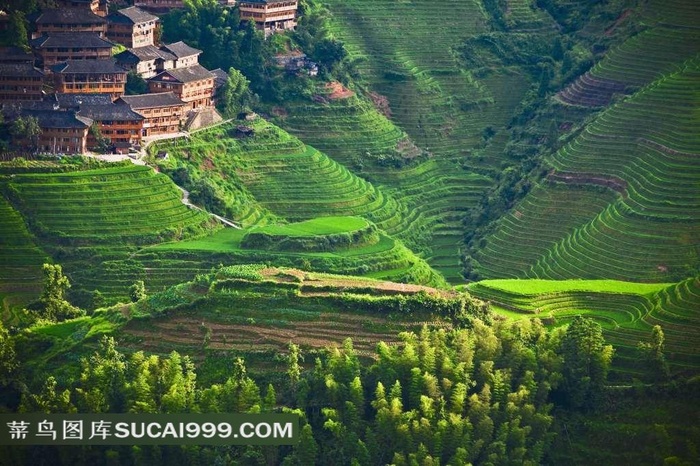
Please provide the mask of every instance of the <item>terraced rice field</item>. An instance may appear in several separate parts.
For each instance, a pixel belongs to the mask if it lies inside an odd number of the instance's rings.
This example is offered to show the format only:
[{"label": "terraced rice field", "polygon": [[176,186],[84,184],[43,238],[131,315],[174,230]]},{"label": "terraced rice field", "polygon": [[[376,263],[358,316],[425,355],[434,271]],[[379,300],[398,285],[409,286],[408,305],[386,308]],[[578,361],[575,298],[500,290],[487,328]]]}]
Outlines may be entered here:
[{"label": "terraced rice field", "polygon": [[520,31],[537,31],[552,30],[555,26],[553,19],[542,10],[536,7],[534,0],[507,0],[506,3],[504,18],[508,28]]},{"label": "terraced rice field", "polygon": [[606,339],[616,347],[614,365],[620,376],[639,374],[644,371],[639,362],[641,356],[636,347],[638,342],[649,342],[653,325],[661,325],[666,338],[666,355],[675,372],[700,368],[700,280],[696,277],[672,285],[661,283],[649,284],[609,281],[570,280],[562,281],[530,280],[488,280],[469,285],[468,289],[476,297],[491,302],[496,309],[504,309],[506,314],[514,313],[531,317],[539,317],[549,323],[558,325],[577,315],[586,315],[596,320],[603,326]]},{"label": "terraced rice field", "polygon": [[14,322],[10,312],[14,305],[20,302],[25,302],[37,298],[41,289],[42,276],[41,267],[43,263],[51,262],[47,255],[36,243],[32,235],[28,230],[22,217],[7,201],[4,197],[0,196],[0,299],[2,299],[2,318],[4,322]]},{"label": "terraced rice field", "polygon": [[209,221],[209,216],[204,213],[187,208],[181,201],[182,194],[165,175],[156,174],[150,167],[129,165],[120,167],[54,174],[16,174],[6,184],[9,191],[15,193],[16,204],[26,218],[31,218],[31,228],[47,242],[57,244],[89,244],[154,243],[164,238],[185,237],[187,233],[202,229]]},{"label": "terraced rice field", "polygon": [[[511,215],[502,221],[494,234],[487,238],[487,249],[477,255],[485,276],[520,276],[558,279],[575,278],[611,278],[623,280],[674,281],[693,274],[700,254],[700,140],[697,136],[698,119],[697,96],[700,89],[700,67],[694,62],[687,69],[664,78],[646,87],[632,97],[602,113],[583,133],[556,153],[549,161],[556,171],[551,178],[566,182],[570,188],[545,183],[527,196]],[[579,198],[581,192],[584,196],[577,205],[570,205],[571,212],[551,215],[543,207],[542,198],[549,198],[548,204],[567,205],[567,199]],[[526,258],[517,262],[500,259],[513,256]],[[544,238],[539,230],[547,228],[548,233]],[[582,191],[581,185],[592,185]]]},{"label": "terraced rice field", "polygon": [[[288,105],[288,115],[278,120],[280,125],[327,153],[398,200],[405,206],[404,219],[397,226],[382,225],[384,229],[418,251],[451,282],[461,283],[459,259],[463,234],[461,220],[468,209],[474,206],[481,193],[492,181],[490,175],[499,162],[500,153],[506,142],[502,137],[494,137],[490,149],[497,157],[472,157],[472,149],[481,145],[483,129],[490,125],[498,130],[504,127],[528,85],[526,78],[514,73],[490,74],[478,80],[459,67],[450,49],[472,35],[485,31],[484,17],[476,3],[459,1],[435,2],[419,1],[385,2],[333,1],[327,4],[334,16],[333,30],[346,45],[362,76],[360,97],[326,103],[295,103]],[[406,169],[382,169],[382,161],[394,157],[409,159],[417,154],[429,155],[432,160]],[[369,106],[373,100],[378,110]]]},{"label": "terraced rice field", "polygon": [[159,145],[176,158],[194,160],[210,163],[223,173],[227,173],[232,185],[240,185],[254,197],[255,203],[279,218],[294,222],[327,216],[362,216],[374,222],[381,228],[389,232],[395,224],[399,223],[406,207],[368,182],[354,175],[343,166],[312,147],[307,145],[276,127],[261,120],[255,125],[256,137],[240,140],[227,137],[231,127],[226,125],[199,133],[186,143],[168,143]]},{"label": "terraced rice field", "polygon": [[[444,284],[443,279],[429,267],[427,263],[415,255],[401,243],[381,233],[378,242],[330,252],[298,252],[243,248],[241,242],[248,231],[227,229],[206,237],[194,240],[163,244],[141,250],[134,258],[143,266],[147,282],[156,291],[183,281],[190,280],[198,273],[206,272],[220,263],[226,264],[271,263],[279,265],[302,267],[310,267],[314,270],[349,275],[362,275],[404,282],[427,284],[440,286]],[[174,269],[189,273],[187,279],[182,281],[179,273],[172,277],[169,271]]]},{"label": "terraced rice field", "polygon": [[500,220],[495,234],[489,237],[478,253],[479,269],[486,277],[525,277],[528,270],[535,263],[561,238],[562,233],[569,233],[584,224],[616,198],[614,192],[598,191],[583,186],[567,185],[560,183],[545,183],[536,187],[519,205]]},{"label": "terraced rice field", "polygon": [[[216,350],[231,350],[241,353],[283,353],[291,340],[307,349],[319,350],[334,346],[341,346],[345,339],[352,338],[353,345],[360,355],[371,356],[380,341],[392,344],[400,341],[398,334],[404,331],[416,331],[421,327],[409,322],[397,323],[383,319],[338,312],[324,312],[317,310],[266,308],[265,316],[261,316],[259,307],[240,309],[240,303],[231,303],[231,308],[222,310],[218,316],[202,316],[201,310],[195,315],[165,319],[151,322],[145,329],[134,323],[125,329],[131,345],[152,352],[166,354],[174,349],[192,351],[201,348],[204,335],[198,328],[202,325],[211,329],[211,340],[209,348]],[[293,320],[289,319],[289,315],[293,315]]]},{"label": "terraced rice field", "polygon": [[[399,144],[407,135],[376,109],[369,100],[355,96],[350,98],[339,100],[330,100],[324,103],[311,101],[291,102],[286,105],[287,115],[273,120],[291,134],[330,155],[337,161],[360,174],[365,174],[363,167],[396,151]],[[319,86],[318,95],[327,95],[327,91]]]},{"label": "terraced rice field", "polygon": [[[355,294],[386,295],[401,293],[408,295],[419,292],[442,294],[439,290],[429,288],[333,275],[308,273],[298,270],[270,268],[261,271],[269,290],[266,294],[251,292],[245,288],[255,282],[236,283],[227,288],[212,292],[196,303],[162,318],[134,319],[121,330],[124,340],[128,346],[160,353],[187,348],[189,352],[203,348],[205,334],[209,334],[209,349],[254,355],[258,354],[270,355],[284,352],[289,342],[293,341],[308,350],[319,350],[332,346],[340,346],[345,339],[352,338],[354,348],[363,356],[371,357],[380,341],[392,344],[400,341],[398,334],[403,331],[418,331],[424,324],[434,327],[449,328],[450,324],[437,318],[422,322],[403,318],[399,315],[371,314],[358,309],[355,313],[347,307],[359,308],[360,304],[348,305],[337,299],[342,294]],[[301,294],[289,294],[281,287],[275,293],[274,282],[282,285],[291,278],[304,287]]]},{"label": "terraced rice field", "polygon": [[[204,234],[215,225],[209,214],[189,208],[182,203],[182,194],[167,176],[156,173],[149,167],[128,164],[101,169],[56,173],[16,173],[2,181],[4,189],[24,219],[3,200],[2,220],[10,231],[4,238],[8,247],[2,249],[7,266],[2,268],[3,290],[27,291],[17,296],[24,305],[39,293],[41,286],[40,264],[44,262],[52,262],[36,245],[29,232],[34,233],[38,243],[46,247],[64,269],[75,288],[91,291],[99,290],[109,302],[127,299],[129,287],[137,280],[146,278],[143,265],[126,257],[139,245],[150,244]],[[28,231],[24,224],[25,218],[30,226]]]},{"label": "terraced rice field", "polygon": [[700,19],[700,8],[692,2],[674,0],[669,2],[653,1],[640,8],[638,12],[651,27],[608,52],[602,60],[568,87],[558,94],[557,98],[564,103],[589,107],[602,107],[609,104],[614,94],[628,94],[664,76],[682,71],[687,66],[686,62],[696,57],[700,51],[700,30],[696,27]]}]

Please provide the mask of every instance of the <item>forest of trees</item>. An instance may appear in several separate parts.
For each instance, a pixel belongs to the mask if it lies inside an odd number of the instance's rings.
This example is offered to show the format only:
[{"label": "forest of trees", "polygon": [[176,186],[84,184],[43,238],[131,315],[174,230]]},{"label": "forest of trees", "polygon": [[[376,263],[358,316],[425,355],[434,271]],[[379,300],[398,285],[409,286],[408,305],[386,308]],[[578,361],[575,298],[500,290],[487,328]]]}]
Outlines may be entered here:
[{"label": "forest of trees", "polygon": [[568,327],[548,331],[539,320],[499,321],[490,326],[474,319],[471,328],[403,333],[401,345],[378,344],[373,364],[362,364],[349,339],[342,347],[329,349],[322,358],[305,362],[299,346],[289,343],[286,374],[280,374],[275,383],[261,386],[247,374],[244,360],[234,359],[226,379],[206,386],[199,385],[195,366],[190,357],[173,352],[167,358],[139,351],[128,355],[120,352],[114,339],[104,336],[93,356],[80,360],[79,376],[61,382],[51,375],[36,381],[17,359],[6,330],[0,336],[4,392],[20,393],[18,412],[69,413],[73,412],[150,413],[291,412],[300,415],[300,442],[294,447],[135,446],[131,447],[3,447],[0,455],[23,464],[41,463],[48,453],[61,460],[51,464],[208,464],[283,464],[287,465],[338,464],[368,465],[381,464],[540,464],[553,440],[553,407],[596,409],[612,355],[595,321],[577,317]]}]

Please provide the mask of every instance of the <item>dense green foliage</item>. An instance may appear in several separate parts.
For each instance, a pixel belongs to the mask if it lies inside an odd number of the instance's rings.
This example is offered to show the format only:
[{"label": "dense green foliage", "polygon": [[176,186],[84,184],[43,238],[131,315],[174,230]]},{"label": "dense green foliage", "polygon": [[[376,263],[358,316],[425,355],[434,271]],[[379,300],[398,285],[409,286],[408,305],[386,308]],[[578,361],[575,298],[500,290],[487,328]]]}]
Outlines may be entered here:
[{"label": "dense green foliage", "polygon": [[[586,315],[600,323],[607,339],[616,346],[616,354],[613,375],[616,380],[628,382],[634,377],[652,381],[665,372],[667,363],[675,374],[698,368],[698,351],[697,322],[694,318],[695,311],[700,303],[700,281],[696,278],[690,278],[676,284],[650,284],[608,281],[569,280],[565,281],[525,280],[487,280],[470,285],[468,289],[474,296],[490,302],[497,312],[512,318],[538,317],[550,323],[566,322],[578,315]],[[659,330],[665,335],[663,345],[659,344]],[[666,347],[662,352],[660,346]]]},{"label": "dense green foliage", "polygon": [[[81,360],[80,377],[65,386],[50,376],[34,394],[24,393],[20,410],[30,412],[256,412],[277,410],[286,405],[301,416],[305,434],[294,449],[199,447],[181,451],[179,460],[172,456],[179,449],[171,447],[152,448],[169,457],[168,464],[188,464],[196,457],[227,463],[256,451],[272,456],[277,464],[386,464],[409,464],[415,460],[457,464],[498,462],[509,460],[541,462],[552,439],[551,390],[559,386],[568,340],[578,338],[571,332],[547,332],[539,322],[501,323],[491,328],[477,320],[471,330],[434,331],[424,328],[418,333],[404,333],[401,347],[379,344],[374,364],[363,368],[350,340],[317,359],[312,371],[299,372],[299,349],[290,345],[287,379],[264,393],[248,375],[242,359],[234,360],[229,373],[221,381],[207,385],[198,384],[197,372],[190,358],[174,352],[164,358],[139,351],[127,356],[117,350],[114,339],[102,338],[99,350]],[[105,455],[115,455],[123,465],[137,461],[141,448],[118,447],[104,451],[97,448],[85,448],[79,457],[76,451],[64,449],[61,464],[94,464]],[[5,456],[17,459],[33,452],[15,448]],[[594,358],[600,349],[590,348]]]},{"label": "dense green foliage", "polygon": [[61,265],[55,264],[43,264],[42,268],[44,275],[44,289],[40,298],[41,310],[40,317],[50,321],[60,321],[81,316],[81,310],[71,305],[65,298],[65,292],[71,287],[69,280],[64,276]]},{"label": "dense green foliage", "polygon": [[[164,42],[184,41],[203,50],[201,63],[230,73],[218,103],[228,119],[252,109],[264,116],[222,125],[149,147],[147,161],[168,177],[144,167],[72,160],[17,160],[0,165],[0,297],[3,311],[0,329],[0,399],[3,409],[52,412],[223,412],[296,410],[302,418],[301,441],[295,448],[18,448],[0,452],[0,463],[115,464],[697,464],[697,371],[700,367],[697,160],[700,6],[687,0],[613,0],[585,2],[558,0],[375,0],[300,0],[298,30],[268,38],[214,0],[188,0],[162,17]],[[25,45],[26,18],[37,2],[10,2],[6,43]],[[2,122],[0,139],[24,140],[17,152],[36,146],[36,122],[19,118]],[[319,66],[319,75],[280,64],[301,51]],[[487,280],[448,290],[444,278],[455,284],[487,277],[519,280]],[[128,93],[144,92],[144,82],[129,76]],[[0,142],[5,160],[11,146]]]}]

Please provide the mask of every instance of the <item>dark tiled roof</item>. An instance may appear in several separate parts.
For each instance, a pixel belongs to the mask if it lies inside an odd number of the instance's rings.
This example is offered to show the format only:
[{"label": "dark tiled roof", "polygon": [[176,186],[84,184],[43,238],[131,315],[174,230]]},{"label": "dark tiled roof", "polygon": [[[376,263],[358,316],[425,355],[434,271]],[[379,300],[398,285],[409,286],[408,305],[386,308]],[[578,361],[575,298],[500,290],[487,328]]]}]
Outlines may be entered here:
[{"label": "dark tiled roof", "polygon": [[46,9],[40,14],[35,21],[36,24],[62,24],[71,25],[94,24],[105,24],[107,20],[93,13],[90,9],[82,8],[62,8],[60,9]]},{"label": "dark tiled roof", "polygon": [[108,17],[109,22],[117,23],[134,24],[144,23],[146,22],[158,20],[158,17],[151,14],[139,8],[133,6],[122,9],[110,14]]},{"label": "dark tiled roof", "polygon": [[215,86],[217,89],[223,86],[226,82],[228,78],[228,74],[220,68],[218,68],[214,70],[211,70],[211,72],[214,76],[215,80]]},{"label": "dark tiled roof", "polygon": [[25,110],[21,113],[26,116],[31,116],[37,118],[40,128],[87,128],[93,124],[93,120],[89,118],[80,116],[71,111],[37,110]]},{"label": "dark tiled roof", "polygon": [[135,112],[127,105],[123,105],[111,103],[107,105],[81,105],[78,115],[89,118],[96,121],[106,121],[110,120],[129,121],[140,121],[144,119],[144,117]]},{"label": "dark tiled roof", "polygon": [[48,97],[44,100],[38,101],[22,101],[14,103],[10,108],[5,108],[6,115],[6,120],[18,116],[17,112],[23,112],[27,110],[40,110],[45,111],[56,110],[60,110],[55,100],[52,100],[52,97]]},{"label": "dark tiled roof", "polygon": [[165,60],[176,60],[175,56],[168,52],[151,45],[129,49],[120,53],[115,56],[118,62],[131,63],[131,62],[148,61],[158,58],[161,58]]},{"label": "dark tiled roof", "polygon": [[43,72],[36,68],[30,63],[7,63],[5,64],[0,64],[0,76],[23,77],[43,77]]},{"label": "dark tiled roof", "polygon": [[150,79],[150,81],[163,81],[164,75],[170,75],[177,81],[183,83],[192,82],[214,77],[210,71],[199,65],[196,65],[186,68],[175,69],[167,70]]},{"label": "dark tiled roof", "polygon": [[7,47],[0,47],[0,63],[34,63],[34,56],[26,52],[21,48],[12,46]]},{"label": "dark tiled roof", "polygon": [[164,107],[180,105],[185,103],[172,92],[168,92],[166,93],[150,93],[150,94],[123,96],[118,100],[126,104],[135,110],[150,108]]},{"label": "dark tiled roof", "polygon": [[78,108],[82,105],[105,105],[112,104],[112,100],[110,94],[75,94],[57,93],[55,96],[56,101],[61,108]]},{"label": "dark tiled roof", "polygon": [[33,48],[62,47],[71,47],[110,48],[114,46],[113,43],[101,38],[96,33],[80,32],[72,32],[68,33],[52,33],[48,35],[44,35],[36,39],[31,40],[29,45]]},{"label": "dark tiled roof", "polygon": [[59,63],[51,67],[52,71],[63,74],[80,73],[88,74],[111,73],[127,73],[127,71],[116,64],[114,60],[110,59],[98,60],[69,60],[65,62]]},{"label": "dark tiled roof", "polygon": [[200,54],[203,52],[201,50],[191,47],[185,43],[181,41],[171,44],[164,44],[161,48],[173,54],[178,58],[188,57],[194,55]]},{"label": "dark tiled roof", "polygon": [[239,4],[240,3],[244,3],[263,4],[269,4],[280,3],[283,1],[281,0],[240,0]]}]

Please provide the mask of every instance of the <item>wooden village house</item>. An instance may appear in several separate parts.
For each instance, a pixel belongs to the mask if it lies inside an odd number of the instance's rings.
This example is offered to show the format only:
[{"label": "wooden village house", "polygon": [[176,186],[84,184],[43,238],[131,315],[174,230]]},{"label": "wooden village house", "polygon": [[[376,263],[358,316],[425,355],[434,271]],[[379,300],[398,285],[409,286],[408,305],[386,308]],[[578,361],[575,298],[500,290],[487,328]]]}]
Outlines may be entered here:
[{"label": "wooden village house", "polygon": [[215,76],[209,71],[200,65],[196,65],[187,68],[167,70],[148,80],[149,92],[153,93],[172,92],[176,95],[188,105],[190,109],[194,109],[211,106],[214,90],[214,80]]},{"label": "wooden village house", "polygon": [[[143,126],[145,118],[141,115],[132,110],[129,106],[110,102],[109,104],[87,105],[81,105],[79,110],[78,115],[93,120],[98,126],[102,135],[108,139],[116,152],[121,152],[128,149],[133,146],[138,146],[141,142]],[[93,148],[97,145],[93,134],[88,133],[87,147]]]},{"label": "wooden village house", "polygon": [[42,90],[44,78],[44,73],[40,70],[36,68],[30,63],[5,63],[0,65],[0,104],[12,103],[19,101],[38,101],[42,100],[43,96]]},{"label": "wooden village house", "polygon": [[[87,149],[87,138],[90,126],[94,123],[91,119],[80,116],[74,111],[38,110],[24,110],[21,115],[36,118],[41,130],[38,140],[37,149],[41,152],[57,154],[63,153],[68,154],[84,154]],[[26,142],[27,146],[31,146],[31,142]]]},{"label": "wooden village house", "polygon": [[103,17],[107,16],[108,8],[108,0],[53,0],[58,8],[77,8],[88,9],[97,15]]},{"label": "wooden village house", "polygon": [[40,13],[34,22],[36,30],[32,35],[32,39],[45,35],[50,35],[55,33],[70,32],[86,32],[98,34],[102,38],[106,37],[107,29],[107,19],[97,15],[88,9],[80,8],[65,8],[61,9],[47,9]]},{"label": "wooden village house", "polygon": [[109,22],[107,32],[107,37],[111,40],[130,48],[149,46],[155,45],[156,30],[159,21],[158,17],[136,7],[129,7],[110,14],[107,18]]},{"label": "wooden village house", "polygon": [[117,65],[113,59],[107,60],[71,60],[53,65],[51,69],[54,75],[54,83],[56,92],[67,93],[103,93],[110,94],[115,100],[124,94],[127,74],[126,70]]},{"label": "wooden village house", "polygon": [[243,0],[239,2],[240,19],[254,22],[257,29],[264,31],[266,36],[276,32],[281,32],[289,30],[293,30],[296,26],[296,14],[298,6],[297,0]]},{"label": "wooden village house", "polygon": [[57,63],[69,60],[110,59],[114,44],[100,37],[94,33],[72,32],[70,33],[53,33],[49,35],[44,35],[30,41],[30,45],[37,59],[37,64],[45,69]]},{"label": "wooden village house", "polygon": [[163,92],[165,93],[123,96],[116,103],[127,106],[132,110],[144,117],[142,133],[144,137],[178,132],[185,118],[188,105],[172,92]]}]

